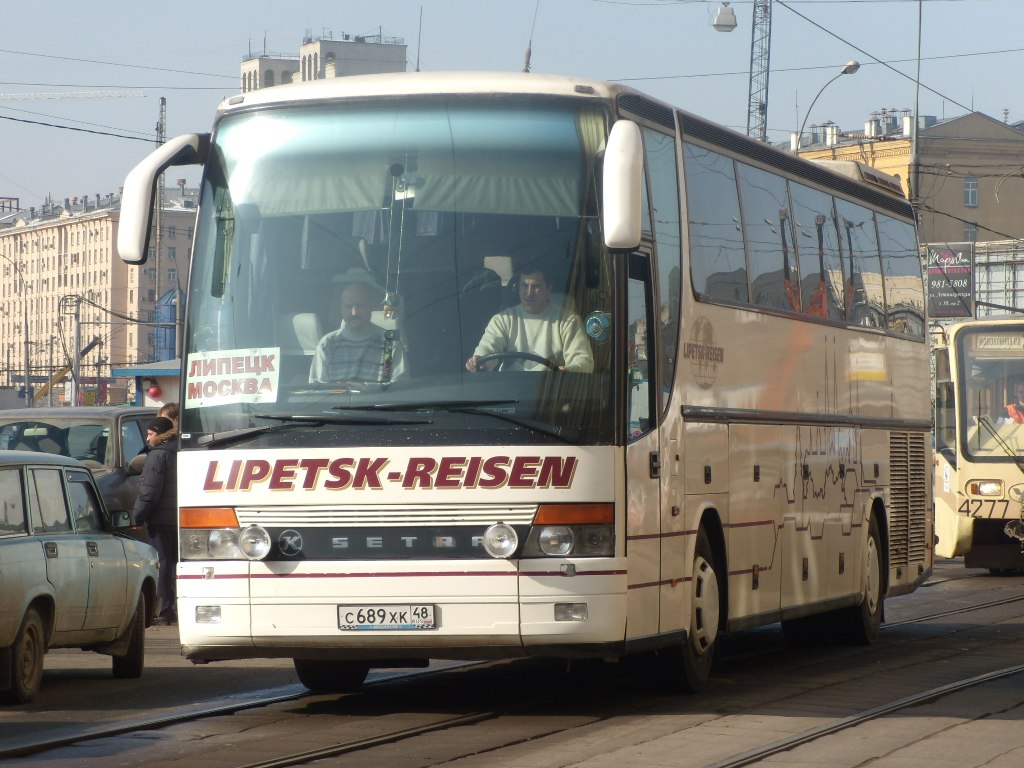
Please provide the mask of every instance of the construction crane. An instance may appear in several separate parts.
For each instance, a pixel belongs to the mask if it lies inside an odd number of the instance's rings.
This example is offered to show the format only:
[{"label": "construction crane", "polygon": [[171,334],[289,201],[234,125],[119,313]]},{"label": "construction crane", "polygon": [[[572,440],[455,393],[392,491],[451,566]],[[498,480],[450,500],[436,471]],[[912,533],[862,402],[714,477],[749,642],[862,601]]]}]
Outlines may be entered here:
[{"label": "construction crane", "polygon": [[763,142],[767,142],[767,122],[768,92],[770,64],[771,13],[772,0],[754,0],[751,45],[750,76],[748,98],[747,135]]},{"label": "construction crane", "polygon": [[[753,0],[753,13],[748,98],[747,135],[761,141],[767,141],[767,115],[770,62],[771,14],[773,0]],[[737,26],[735,14],[728,1],[723,3],[716,13],[713,25],[716,30],[722,32],[732,32]]]},{"label": "construction crane", "polygon": [[[56,371],[47,383],[38,389],[35,393],[34,400],[38,402],[47,396],[52,387],[61,381],[67,374],[71,372],[74,366],[70,363]],[[91,351],[98,346],[102,346],[102,341],[99,336],[94,336],[92,340],[79,352],[79,361],[83,358]]]}]

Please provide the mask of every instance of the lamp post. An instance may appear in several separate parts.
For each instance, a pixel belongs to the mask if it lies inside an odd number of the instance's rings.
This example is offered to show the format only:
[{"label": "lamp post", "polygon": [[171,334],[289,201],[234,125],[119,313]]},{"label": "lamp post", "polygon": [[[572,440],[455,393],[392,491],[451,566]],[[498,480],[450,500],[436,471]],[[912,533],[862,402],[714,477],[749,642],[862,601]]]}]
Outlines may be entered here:
[{"label": "lamp post", "polygon": [[20,291],[23,304],[23,333],[24,355],[24,377],[25,407],[32,407],[33,405],[30,389],[30,345],[28,319],[28,306],[27,285],[22,271],[18,264],[5,254],[0,254],[13,267],[19,278],[20,284]]},{"label": "lamp post", "polygon": [[842,69],[839,73],[825,83],[811,102],[799,131],[796,137],[796,144],[795,151],[799,152],[803,132],[812,110],[816,102],[823,92],[830,84],[844,75],[850,75],[854,74],[859,70],[860,64],[854,60],[850,60]]}]

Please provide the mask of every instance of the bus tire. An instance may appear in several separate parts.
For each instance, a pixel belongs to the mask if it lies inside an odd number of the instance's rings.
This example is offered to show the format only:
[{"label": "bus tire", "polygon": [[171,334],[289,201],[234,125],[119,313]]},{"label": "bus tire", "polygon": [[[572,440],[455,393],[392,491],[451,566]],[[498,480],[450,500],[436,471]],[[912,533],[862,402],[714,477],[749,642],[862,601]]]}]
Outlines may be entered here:
[{"label": "bus tire", "polygon": [[293,663],[300,682],[311,691],[321,693],[350,693],[359,691],[369,671],[369,662],[342,660],[327,660],[294,658]]},{"label": "bus tire", "polygon": [[112,656],[112,672],[114,677],[118,679],[132,679],[141,677],[144,668],[145,644],[146,599],[144,593],[140,592],[136,611],[131,624],[127,630],[128,640],[128,646],[123,656]]},{"label": "bus tire", "polygon": [[864,579],[863,586],[864,598],[860,605],[845,609],[840,625],[843,631],[843,639],[850,643],[861,645],[871,644],[877,639],[880,629],[884,606],[884,576],[885,560],[881,544],[881,537],[876,519],[873,515],[870,521],[864,559]]},{"label": "bus tire", "polygon": [[41,686],[46,648],[44,625],[37,609],[30,607],[26,612],[11,649],[11,687],[2,694],[4,700],[10,703],[25,704],[33,701]]},{"label": "bus tire", "polygon": [[704,688],[710,676],[721,617],[720,589],[714,554],[706,531],[703,526],[698,531],[692,569],[690,618],[686,641],[672,653],[672,677],[679,690],[688,693],[696,693]]}]

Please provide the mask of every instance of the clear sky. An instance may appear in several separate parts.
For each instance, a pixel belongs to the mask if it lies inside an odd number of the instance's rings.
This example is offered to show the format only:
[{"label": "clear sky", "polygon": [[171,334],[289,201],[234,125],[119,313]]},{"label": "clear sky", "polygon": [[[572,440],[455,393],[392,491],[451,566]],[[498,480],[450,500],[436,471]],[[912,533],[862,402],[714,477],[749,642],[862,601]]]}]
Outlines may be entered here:
[{"label": "clear sky", "polygon": [[[216,0],[196,5],[118,0],[91,2],[59,0],[51,3],[6,3],[0,28],[0,197],[20,197],[22,207],[38,204],[48,194],[55,198],[116,192],[130,168],[152,148],[161,97],[167,97],[167,136],[210,129],[218,100],[239,91],[239,64],[249,51],[297,55],[303,35],[377,34],[405,38],[410,69],[522,71],[528,43],[532,40],[531,70],[626,82],[685,109],[745,132],[751,46],[752,1],[732,1],[739,25],[732,33],[716,32],[711,25],[720,0],[272,0]],[[873,111],[914,108],[917,97],[920,114],[952,117],[973,109],[1010,122],[1024,120],[1019,73],[1024,70],[1024,0],[773,0],[768,119],[768,140],[781,142],[798,129],[818,91],[852,58],[862,63],[860,71],[830,84],[816,102],[807,125],[832,120],[843,130],[861,130]],[[107,90],[107,98],[43,99],[41,94]],[[920,15],[920,94],[915,88]],[[11,94],[35,94],[33,99],[10,99]]]}]

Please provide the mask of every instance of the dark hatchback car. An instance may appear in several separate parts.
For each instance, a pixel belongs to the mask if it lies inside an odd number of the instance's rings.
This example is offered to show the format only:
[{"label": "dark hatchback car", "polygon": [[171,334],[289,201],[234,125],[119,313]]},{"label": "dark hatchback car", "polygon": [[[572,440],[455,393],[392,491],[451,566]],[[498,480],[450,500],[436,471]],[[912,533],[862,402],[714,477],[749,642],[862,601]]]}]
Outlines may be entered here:
[{"label": "dark hatchback car", "polygon": [[80,648],[111,656],[114,677],[139,678],[144,666],[145,628],[152,623],[157,610],[156,586],[158,570],[157,552],[150,546],[120,533],[130,522],[128,511],[107,511],[101,499],[92,473],[81,462],[60,456],[11,450],[0,452],[0,701],[27,703],[34,698],[42,682],[44,654],[51,648]]},{"label": "dark hatchback car", "polygon": [[129,462],[145,447],[146,425],[158,414],[155,408],[112,406],[91,406],[87,407],[45,407],[22,409],[0,410],[0,449],[21,450],[46,453],[78,459],[92,470],[107,508],[112,510],[131,509],[137,495],[139,475],[129,473]]}]

